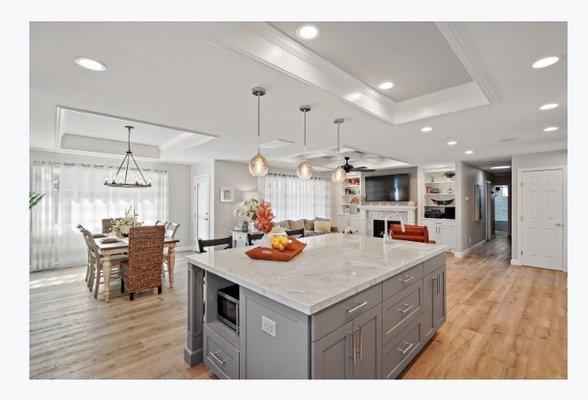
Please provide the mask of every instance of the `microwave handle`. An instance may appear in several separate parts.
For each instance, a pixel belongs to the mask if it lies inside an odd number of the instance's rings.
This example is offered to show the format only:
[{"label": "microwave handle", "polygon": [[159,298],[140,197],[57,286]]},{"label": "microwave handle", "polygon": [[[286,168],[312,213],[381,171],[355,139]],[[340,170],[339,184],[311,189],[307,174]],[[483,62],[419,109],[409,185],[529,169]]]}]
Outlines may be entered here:
[{"label": "microwave handle", "polygon": [[236,331],[239,335],[240,331],[240,305],[238,302],[236,305]]}]

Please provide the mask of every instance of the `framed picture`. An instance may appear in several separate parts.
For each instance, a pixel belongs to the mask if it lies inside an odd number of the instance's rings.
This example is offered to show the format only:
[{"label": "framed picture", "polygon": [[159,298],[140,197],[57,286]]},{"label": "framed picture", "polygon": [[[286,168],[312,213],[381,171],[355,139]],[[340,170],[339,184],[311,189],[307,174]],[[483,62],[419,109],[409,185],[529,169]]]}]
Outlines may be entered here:
[{"label": "framed picture", "polygon": [[232,187],[221,187],[220,190],[220,202],[233,202],[234,200],[234,191]]},{"label": "framed picture", "polygon": [[474,194],[473,192],[474,200],[474,221],[480,221],[482,218],[482,185],[478,184],[474,184]]}]

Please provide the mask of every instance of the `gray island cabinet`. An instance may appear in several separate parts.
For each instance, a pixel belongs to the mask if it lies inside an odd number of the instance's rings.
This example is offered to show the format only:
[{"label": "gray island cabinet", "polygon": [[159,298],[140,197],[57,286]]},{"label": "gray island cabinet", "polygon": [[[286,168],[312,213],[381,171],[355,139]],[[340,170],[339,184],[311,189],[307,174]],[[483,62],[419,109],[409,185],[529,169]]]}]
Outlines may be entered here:
[{"label": "gray island cabinet", "polygon": [[[399,241],[385,241],[379,238],[334,233],[302,239],[309,244],[300,255],[287,263],[250,260],[241,248],[192,255],[188,257],[188,331],[184,359],[191,366],[204,362],[219,378],[240,379],[381,379],[397,377],[445,322],[445,260],[446,246]],[[235,285],[239,288],[237,327],[230,328],[218,318],[218,291]]]}]

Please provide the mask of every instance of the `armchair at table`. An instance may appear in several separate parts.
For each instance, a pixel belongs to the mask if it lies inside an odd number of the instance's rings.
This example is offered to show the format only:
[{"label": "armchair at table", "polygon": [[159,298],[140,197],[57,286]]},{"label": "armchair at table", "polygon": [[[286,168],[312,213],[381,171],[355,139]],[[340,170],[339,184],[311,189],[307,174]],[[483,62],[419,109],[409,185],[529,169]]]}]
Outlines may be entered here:
[{"label": "armchair at table", "polygon": [[425,243],[435,243],[435,241],[429,240],[428,230],[427,226],[407,225],[404,225],[404,232],[401,225],[392,225],[392,239],[400,240],[404,240]]}]

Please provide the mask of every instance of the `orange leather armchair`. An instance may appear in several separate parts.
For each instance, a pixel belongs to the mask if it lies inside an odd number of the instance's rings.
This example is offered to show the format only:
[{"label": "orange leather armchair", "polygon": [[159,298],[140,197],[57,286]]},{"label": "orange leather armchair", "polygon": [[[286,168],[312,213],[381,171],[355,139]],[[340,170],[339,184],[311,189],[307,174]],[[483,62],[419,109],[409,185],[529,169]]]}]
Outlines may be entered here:
[{"label": "orange leather armchair", "polygon": [[404,231],[403,233],[401,225],[392,225],[392,238],[398,240],[404,240],[425,243],[435,243],[435,241],[429,240],[428,228],[426,226],[408,225],[404,225]]}]

